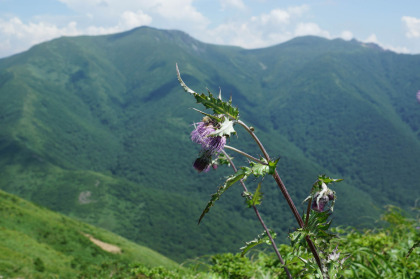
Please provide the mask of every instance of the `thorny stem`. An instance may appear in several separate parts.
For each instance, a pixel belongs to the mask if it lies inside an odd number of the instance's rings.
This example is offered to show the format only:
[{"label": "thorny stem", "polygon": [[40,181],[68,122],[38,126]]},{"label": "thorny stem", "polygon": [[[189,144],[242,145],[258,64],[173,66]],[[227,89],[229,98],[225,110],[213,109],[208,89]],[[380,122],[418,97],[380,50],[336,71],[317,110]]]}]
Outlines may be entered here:
[{"label": "thorny stem", "polygon": [[310,198],[308,202],[307,210],[306,215],[305,223],[305,227],[307,227],[309,219],[310,211],[312,202],[312,198]]},{"label": "thorny stem", "polygon": [[255,142],[256,142],[263,154],[267,161],[270,161],[270,158],[268,154],[260,141],[253,131],[243,122],[241,120],[237,120],[238,125],[239,124],[247,130],[253,138]]},{"label": "thorny stem", "polygon": [[[301,228],[304,228],[305,225],[297,209],[292,200],[290,195],[287,190],[278,173],[276,169],[273,176],[280,189],[290,208],[298,223]],[[255,134],[245,123],[240,120],[237,120],[237,123],[241,125],[253,138],[255,142],[256,142],[267,161],[270,161],[270,158],[264,147],[258,138]],[[309,236],[306,236],[306,240],[311,251],[315,259],[320,270],[323,271],[322,264],[319,256],[315,246]]]},{"label": "thorny stem", "polygon": [[266,165],[268,165],[268,163],[262,161],[242,151],[231,146],[225,145],[224,148],[229,149],[238,153],[248,158],[249,159],[261,164]]},{"label": "thorny stem", "polygon": [[[276,245],[274,240],[271,235],[260,214],[259,211],[255,205],[252,206],[256,214],[258,219],[263,227],[270,241],[281,264],[282,264],[285,271],[288,277],[288,278],[292,279],[292,276],[285,263]],[[237,172],[237,170],[233,162],[224,150],[222,150],[222,152],[225,156],[229,162],[235,172]],[[244,179],[240,179],[240,182],[245,192],[248,192],[248,190],[243,180]]]}]

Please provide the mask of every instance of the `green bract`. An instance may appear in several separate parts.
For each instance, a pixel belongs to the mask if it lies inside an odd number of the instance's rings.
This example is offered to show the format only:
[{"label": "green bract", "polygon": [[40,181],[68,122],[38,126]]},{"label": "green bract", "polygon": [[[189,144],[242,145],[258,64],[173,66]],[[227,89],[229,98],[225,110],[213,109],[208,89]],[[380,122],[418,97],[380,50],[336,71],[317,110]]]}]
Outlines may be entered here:
[{"label": "green bract", "polygon": [[228,136],[228,137],[232,134],[236,134],[236,132],[233,127],[234,123],[234,122],[229,120],[226,118],[224,118],[223,122],[219,123],[220,127],[215,131],[210,134],[210,136]]}]

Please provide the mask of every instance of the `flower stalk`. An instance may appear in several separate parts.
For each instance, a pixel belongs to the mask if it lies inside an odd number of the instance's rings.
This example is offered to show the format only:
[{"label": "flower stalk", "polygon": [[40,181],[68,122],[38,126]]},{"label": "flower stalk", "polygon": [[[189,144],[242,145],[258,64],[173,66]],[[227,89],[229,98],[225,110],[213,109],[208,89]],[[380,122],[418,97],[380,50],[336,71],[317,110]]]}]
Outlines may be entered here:
[{"label": "flower stalk", "polygon": [[[261,224],[269,239],[276,254],[286,273],[288,278],[292,279],[292,276],[285,263],[281,255],[273,238],[270,232],[262,218],[257,207],[253,204],[252,206],[256,214],[257,218]],[[224,150],[222,152],[226,157],[235,173],[237,172],[237,168],[235,166],[233,162]],[[242,178],[239,182],[240,182],[245,192],[249,192]]]},{"label": "flower stalk", "polygon": [[252,156],[242,151],[231,146],[225,145],[225,149],[229,149],[238,153],[248,158],[249,159],[261,164],[266,165],[267,165],[267,163]]},{"label": "flower stalk", "polygon": [[[300,227],[300,228],[304,228],[305,225],[295,205],[294,204],[292,199],[280,177],[276,169],[273,176],[273,177],[281,191],[293,214],[296,220]],[[245,123],[238,119],[237,123],[241,125],[252,137],[259,147],[267,161],[270,161],[270,157],[262,144],[258,138],[255,134],[254,131],[249,128]],[[315,259],[320,270],[323,270],[322,264],[318,253],[315,246],[309,236],[306,236],[306,240],[311,251]]]}]

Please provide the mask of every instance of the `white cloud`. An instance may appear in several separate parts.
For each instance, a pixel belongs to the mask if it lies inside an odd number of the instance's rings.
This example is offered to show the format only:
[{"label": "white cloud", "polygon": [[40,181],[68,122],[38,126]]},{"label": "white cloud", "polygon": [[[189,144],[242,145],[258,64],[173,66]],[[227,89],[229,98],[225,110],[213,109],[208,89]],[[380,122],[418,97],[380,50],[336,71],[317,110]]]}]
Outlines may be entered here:
[{"label": "white cloud", "polygon": [[141,10],[135,12],[130,11],[126,11],[122,13],[120,23],[121,27],[125,29],[129,29],[140,26],[145,25],[149,25],[152,21],[152,17],[146,14]]},{"label": "white cloud", "polygon": [[[66,5],[69,9],[74,11],[73,15],[62,17],[58,16],[42,17],[35,17],[23,20],[16,16],[8,18],[0,18],[0,36],[1,40],[0,51],[1,49],[0,57],[28,49],[31,45],[62,36],[68,36],[85,34],[90,35],[98,35],[107,34],[125,31],[132,28],[144,25],[149,25],[153,22],[157,28],[162,28],[181,29],[193,34],[198,34],[203,33],[206,29],[210,21],[192,5],[194,0],[157,0],[153,1],[147,0],[58,0]],[[8,52],[5,50],[9,48]]]},{"label": "white cloud", "polygon": [[279,9],[274,9],[268,14],[264,14],[260,16],[260,20],[263,25],[269,24],[270,23],[275,25],[282,24],[288,24],[290,19],[290,14],[286,11]]},{"label": "white cloud", "polygon": [[299,23],[295,29],[294,34],[296,36],[300,36],[311,35],[324,37],[328,38],[332,38],[331,37],[328,31],[324,30],[323,30],[315,23],[310,22],[308,23]]},{"label": "white cloud", "polygon": [[376,34],[372,34],[364,40],[364,42],[369,43],[374,43],[379,44],[378,38],[377,38]]},{"label": "white cloud", "polygon": [[348,41],[349,40],[353,39],[354,37],[352,32],[347,30],[343,31],[342,31],[340,35],[340,39],[341,38]]},{"label": "white cloud", "polygon": [[411,38],[416,38],[420,37],[420,19],[413,17],[407,16],[403,16],[401,20],[405,23],[408,30],[406,33],[406,37]]},{"label": "white cloud", "polygon": [[9,18],[8,20],[0,19],[0,36],[2,39],[0,45],[0,57],[6,56],[18,52],[26,50],[33,45],[62,36],[73,36],[85,34],[90,35],[99,35],[120,32],[142,25],[147,25],[151,23],[152,18],[140,10],[136,12],[126,11],[121,14],[115,25],[109,26],[102,26],[90,25],[83,27],[79,26],[77,22],[71,21],[63,26],[59,26],[53,23],[44,21],[31,21],[27,23],[23,22],[20,18],[16,17]]},{"label": "white cloud", "polygon": [[242,0],[220,0],[220,3],[222,10],[226,10],[225,9],[230,7],[240,9],[245,9],[246,6],[245,5]]},{"label": "white cloud", "polygon": [[309,6],[307,5],[299,5],[301,6],[296,6],[288,7],[287,10],[289,13],[290,14],[294,16],[301,16],[308,11],[309,11]]},{"label": "white cloud", "polygon": [[0,41],[0,58],[2,57],[10,54],[10,50],[12,49],[12,45],[9,39],[5,39]]},{"label": "white cloud", "polygon": [[383,46],[384,49],[387,49],[397,53],[408,54],[412,53],[412,51],[410,51],[407,47],[403,47],[397,46],[398,47],[390,46]]},{"label": "white cloud", "polygon": [[35,44],[43,41],[48,40],[61,35],[75,35],[80,33],[77,30],[75,22],[69,22],[65,27],[60,28],[53,24],[46,22],[41,21],[36,23],[32,22],[25,24],[19,17],[13,17],[8,20],[4,20],[0,19],[0,34],[8,43],[14,45],[17,41],[22,42],[16,47],[19,49],[26,48],[27,46]]},{"label": "white cloud", "polygon": [[286,9],[274,9],[272,10],[268,13],[262,14],[258,16],[254,16],[250,19],[254,22],[257,23],[264,25],[270,25],[289,24],[292,18],[296,18],[302,16],[309,8],[309,6],[305,5],[300,5],[302,6],[297,6],[289,7]]},{"label": "white cloud", "polygon": [[267,13],[262,13],[242,20],[230,21],[219,25],[215,28],[199,34],[198,38],[206,41],[205,38],[210,37],[213,43],[235,45],[247,48],[258,48],[276,44],[283,42],[292,38],[293,34],[292,30],[297,21],[310,7],[303,5],[301,6],[291,7],[284,9],[274,9]]},{"label": "white cloud", "polygon": [[90,14],[91,17],[102,21],[102,23],[112,21],[112,19],[127,11],[140,11],[152,17],[158,16],[170,21],[174,20],[199,24],[208,24],[208,20],[204,15],[197,11],[193,5],[194,0],[124,0],[59,0],[77,13],[86,15]]},{"label": "white cloud", "polygon": [[407,54],[412,52],[406,47],[389,45],[390,44],[385,44],[379,41],[379,40],[376,35],[377,34],[371,34],[370,36],[366,38],[363,42],[366,43],[373,43],[379,46],[383,49],[392,51],[398,53],[403,53]]},{"label": "white cloud", "polygon": [[223,44],[227,44],[239,46],[247,46],[253,48],[258,47],[265,42],[261,39],[262,35],[261,32],[251,29],[252,27],[245,23],[233,22],[222,24],[213,29],[207,32],[208,36],[212,38],[214,43]]}]

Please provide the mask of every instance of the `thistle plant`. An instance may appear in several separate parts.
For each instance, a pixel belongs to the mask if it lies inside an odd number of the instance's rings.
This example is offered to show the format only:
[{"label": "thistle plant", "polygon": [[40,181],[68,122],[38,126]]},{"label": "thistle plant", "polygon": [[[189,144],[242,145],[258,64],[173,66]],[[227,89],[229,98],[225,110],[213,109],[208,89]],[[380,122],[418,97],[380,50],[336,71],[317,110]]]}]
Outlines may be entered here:
[{"label": "thistle plant", "polygon": [[[223,102],[220,90],[217,98],[209,90],[207,94],[200,94],[189,88],[182,79],[177,64],[176,67],[178,79],[180,84],[186,92],[193,96],[198,104],[202,104],[209,112],[193,109],[203,115],[202,120],[194,124],[194,129],[191,133],[191,140],[200,145],[201,149],[193,165],[198,172],[208,172],[212,167],[216,170],[219,165],[227,165],[231,167],[234,173],[226,178],[224,182],[211,197],[199,218],[198,223],[200,223],[221,195],[237,182],[241,184],[243,191],[242,195],[246,200],[247,206],[253,209],[264,231],[255,239],[246,243],[245,247],[241,248],[243,255],[256,246],[263,243],[271,245],[283,268],[287,278],[293,278],[289,268],[294,261],[299,260],[305,263],[305,267],[302,272],[322,278],[336,278],[339,271],[343,266],[345,258],[341,258],[337,248],[331,251],[329,243],[335,236],[328,231],[331,223],[329,218],[333,211],[334,204],[336,200],[336,193],[328,187],[333,183],[341,181],[341,179],[334,179],[321,174],[313,185],[309,197],[303,201],[308,203],[306,213],[301,216],[298,211],[281,178],[276,169],[279,159],[272,159],[257,136],[252,128],[239,119],[239,110],[232,103],[232,98]],[[272,176],[278,186],[296,221],[299,228],[295,231],[289,234],[294,253],[290,255],[281,255],[275,242],[276,234],[267,227],[257,207],[263,202],[262,187],[262,182],[259,183],[254,193],[249,192],[245,184],[247,178],[252,177],[264,178],[266,176]],[[227,144],[227,140],[236,134],[235,126],[245,129],[260,149],[262,155],[258,158]],[[227,151],[235,152],[247,158],[249,165],[237,168]],[[309,253],[313,256],[307,259],[302,256]]]}]

